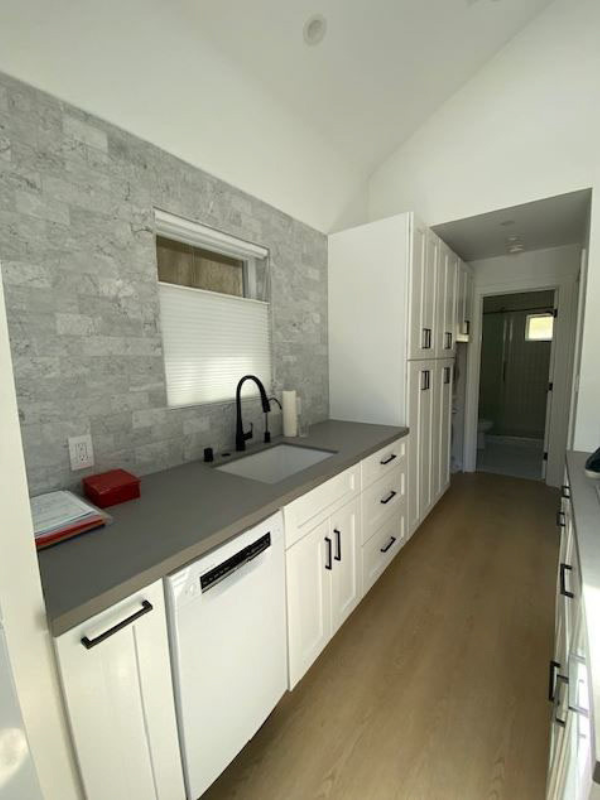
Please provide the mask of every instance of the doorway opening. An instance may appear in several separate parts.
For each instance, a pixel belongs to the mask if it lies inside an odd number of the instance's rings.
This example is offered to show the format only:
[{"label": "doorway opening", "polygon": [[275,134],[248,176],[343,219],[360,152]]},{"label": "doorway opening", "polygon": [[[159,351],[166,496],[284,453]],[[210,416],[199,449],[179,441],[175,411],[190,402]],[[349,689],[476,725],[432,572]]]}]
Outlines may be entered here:
[{"label": "doorway opening", "polygon": [[552,379],[555,302],[555,291],[534,291],[488,296],[483,299],[482,336],[479,391],[479,407],[477,438],[477,471],[489,472],[542,481],[545,475],[547,444],[553,383]]}]

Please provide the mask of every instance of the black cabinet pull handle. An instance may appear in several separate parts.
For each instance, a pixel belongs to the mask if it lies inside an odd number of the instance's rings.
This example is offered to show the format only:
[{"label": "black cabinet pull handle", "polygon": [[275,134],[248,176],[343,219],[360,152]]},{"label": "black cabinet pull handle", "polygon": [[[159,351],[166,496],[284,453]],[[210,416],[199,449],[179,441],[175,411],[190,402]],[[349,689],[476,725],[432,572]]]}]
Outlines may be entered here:
[{"label": "black cabinet pull handle", "polygon": [[445,349],[452,349],[453,341],[452,333],[450,332],[446,332],[445,337],[446,337],[445,344]]},{"label": "black cabinet pull handle", "polygon": [[397,458],[397,454],[392,454],[387,458],[385,459],[380,461],[380,465],[386,465],[390,463]]},{"label": "black cabinet pull handle", "polygon": [[421,374],[422,375],[421,384],[421,389],[424,391],[429,390],[430,386],[430,370],[423,370]]},{"label": "black cabinet pull handle", "polygon": [[563,499],[569,499],[571,498],[571,494],[570,487],[567,485],[563,485],[561,488],[561,495]]},{"label": "black cabinet pull handle", "polygon": [[336,544],[337,554],[333,557],[337,561],[342,561],[341,542],[341,533],[339,529],[334,529],[334,533],[336,534]]},{"label": "black cabinet pull handle", "polygon": [[548,699],[550,702],[554,702],[555,696],[554,697],[555,679],[555,672],[561,667],[560,663],[552,659],[549,663],[549,678],[548,695]]},{"label": "black cabinet pull handle", "polygon": [[562,563],[560,566],[560,594],[568,598],[574,598],[574,593],[566,589],[565,574],[567,570],[572,571],[572,566]]},{"label": "black cabinet pull handle", "polygon": [[397,494],[397,492],[393,490],[392,490],[386,498],[380,500],[380,503],[385,505],[389,503]]},{"label": "black cabinet pull handle", "polygon": [[96,646],[153,610],[152,604],[149,601],[143,600],[141,609],[93,639],[84,636],[80,641],[84,646],[88,650]]},{"label": "black cabinet pull handle", "polygon": [[465,334],[468,335],[470,334],[470,320],[465,320]]},{"label": "black cabinet pull handle", "polygon": [[332,541],[330,537],[325,537],[325,541],[327,544],[327,562],[324,569],[332,570]]},{"label": "black cabinet pull handle", "polygon": [[432,329],[428,328],[423,328],[423,349],[431,349],[432,337]]},{"label": "black cabinet pull handle", "polygon": [[396,537],[391,536],[389,543],[385,546],[386,547],[380,548],[380,553],[384,553],[388,552],[391,547],[392,547],[396,540]]},{"label": "black cabinet pull handle", "polygon": [[450,367],[444,367],[444,384],[450,384],[451,380],[451,372]]},{"label": "black cabinet pull handle", "polygon": [[558,527],[563,528],[566,526],[565,515],[564,511],[563,511],[559,509],[557,512],[556,517],[556,523]]}]

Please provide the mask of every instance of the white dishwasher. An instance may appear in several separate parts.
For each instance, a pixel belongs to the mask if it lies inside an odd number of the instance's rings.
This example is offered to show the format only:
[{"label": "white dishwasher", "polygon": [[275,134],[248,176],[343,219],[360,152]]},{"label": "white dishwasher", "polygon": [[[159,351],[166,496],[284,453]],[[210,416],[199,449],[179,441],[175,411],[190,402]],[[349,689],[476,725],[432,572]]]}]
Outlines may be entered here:
[{"label": "white dishwasher", "polygon": [[287,689],[287,656],[284,546],[282,515],[278,513],[254,528],[247,531],[166,579],[167,604],[177,712],[188,800],[197,800],[253,736]]}]

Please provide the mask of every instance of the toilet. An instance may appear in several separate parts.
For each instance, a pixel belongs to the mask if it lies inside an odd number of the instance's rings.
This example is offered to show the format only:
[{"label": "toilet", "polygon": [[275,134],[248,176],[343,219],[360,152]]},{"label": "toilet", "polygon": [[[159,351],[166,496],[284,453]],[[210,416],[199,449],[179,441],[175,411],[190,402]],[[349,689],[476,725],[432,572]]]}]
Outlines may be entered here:
[{"label": "toilet", "polygon": [[485,419],[478,419],[477,438],[477,449],[481,450],[485,449],[486,443],[486,434],[491,430],[493,426],[493,422],[489,420]]}]

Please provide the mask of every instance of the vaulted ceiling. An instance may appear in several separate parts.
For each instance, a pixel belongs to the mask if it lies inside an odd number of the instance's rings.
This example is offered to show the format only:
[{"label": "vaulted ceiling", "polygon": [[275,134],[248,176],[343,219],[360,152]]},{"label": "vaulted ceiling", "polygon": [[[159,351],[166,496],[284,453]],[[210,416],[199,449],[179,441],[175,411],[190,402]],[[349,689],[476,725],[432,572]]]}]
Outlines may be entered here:
[{"label": "vaulted ceiling", "polygon": [[[368,172],[381,162],[525,25],[546,6],[551,0],[316,0],[252,0],[178,0],[185,3],[190,22],[229,57],[262,82],[267,89]],[[326,36],[317,46],[306,45],[303,36],[303,25],[316,12],[327,20]]]}]

